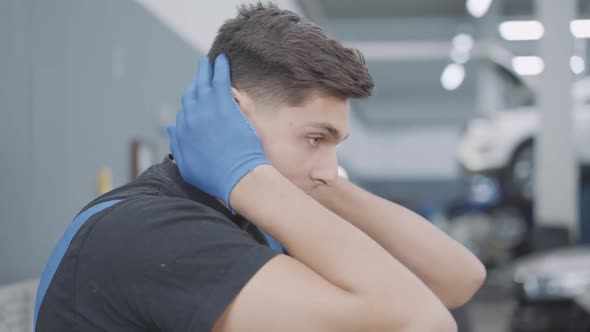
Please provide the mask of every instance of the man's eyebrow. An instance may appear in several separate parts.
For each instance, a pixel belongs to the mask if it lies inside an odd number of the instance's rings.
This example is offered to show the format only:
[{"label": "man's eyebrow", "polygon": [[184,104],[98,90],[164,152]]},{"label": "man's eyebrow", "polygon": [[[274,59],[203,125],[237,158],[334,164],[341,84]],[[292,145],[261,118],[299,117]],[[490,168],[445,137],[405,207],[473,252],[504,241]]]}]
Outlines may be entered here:
[{"label": "man's eyebrow", "polygon": [[326,130],[334,139],[338,141],[342,141],[346,140],[349,136],[349,132],[343,139],[342,135],[339,130],[330,124],[321,122],[311,122],[313,123],[308,123],[307,126],[319,128]]}]

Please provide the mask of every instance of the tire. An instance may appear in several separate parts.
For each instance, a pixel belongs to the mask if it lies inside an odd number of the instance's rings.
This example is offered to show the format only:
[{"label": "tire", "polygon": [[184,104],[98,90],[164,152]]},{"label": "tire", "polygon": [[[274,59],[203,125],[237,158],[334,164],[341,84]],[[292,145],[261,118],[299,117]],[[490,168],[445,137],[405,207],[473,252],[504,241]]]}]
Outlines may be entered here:
[{"label": "tire", "polygon": [[515,151],[511,159],[511,161],[505,172],[504,181],[507,195],[518,200],[523,200],[528,202],[532,201],[534,193],[534,168],[533,145],[533,140],[528,140],[521,144]]},{"label": "tire", "polygon": [[525,218],[522,213],[515,208],[510,206],[500,206],[491,211],[491,216],[494,221],[493,237],[490,239],[496,248],[501,248],[512,251],[523,244],[525,240],[528,227]]}]

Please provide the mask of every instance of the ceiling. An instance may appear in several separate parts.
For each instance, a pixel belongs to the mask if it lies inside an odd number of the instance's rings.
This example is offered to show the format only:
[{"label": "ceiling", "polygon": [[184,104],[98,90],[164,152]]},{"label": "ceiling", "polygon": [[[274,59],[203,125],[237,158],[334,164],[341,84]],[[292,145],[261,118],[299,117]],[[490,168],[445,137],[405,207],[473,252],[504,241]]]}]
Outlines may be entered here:
[{"label": "ceiling", "polygon": [[[434,17],[464,17],[468,15],[465,6],[465,0],[365,0],[361,1],[355,0],[300,0],[301,6],[306,14],[312,17],[320,12],[329,19],[368,18],[380,18],[384,17],[393,18]],[[526,16],[533,15],[534,7],[534,0],[504,0],[502,1],[494,0],[498,3],[500,15],[507,16]],[[590,16],[590,0],[578,0],[578,5],[580,16]]]},{"label": "ceiling", "polygon": [[[362,108],[371,110],[380,124],[389,116],[393,119],[414,117],[422,121],[432,115],[433,121],[440,121],[443,114],[449,114],[449,119],[456,120],[459,113],[466,118],[472,116],[475,110],[478,81],[481,70],[480,61],[470,60],[466,65],[466,79],[457,90],[447,91],[442,88],[440,80],[443,69],[451,62],[450,58],[441,47],[450,47],[450,41],[457,33],[469,33],[477,40],[483,35],[497,35],[497,23],[471,17],[465,8],[465,0],[298,0],[302,11],[309,19],[323,26],[328,34],[344,42],[379,42],[396,48],[398,54],[403,54],[408,46],[408,53],[428,49],[439,50],[435,56],[420,59],[411,57],[403,58],[367,59],[368,67],[376,82],[374,96],[364,103]],[[534,10],[534,0],[494,0],[493,5],[501,20],[507,17],[516,17],[521,18],[532,17]],[[517,45],[515,50],[510,50],[513,54],[527,55],[535,52],[536,44],[528,42]],[[590,0],[579,0],[579,17],[590,17]]]},{"label": "ceiling", "polygon": [[435,1],[405,0],[386,1],[380,0],[366,0],[362,1],[352,0],[320,0],[319,3],[327,17],[331,19],[346,18],[371,17],[386,17],[395,18],[445,16],[462,16],[466,14],[464,4],[464,0],[439,0]]}]

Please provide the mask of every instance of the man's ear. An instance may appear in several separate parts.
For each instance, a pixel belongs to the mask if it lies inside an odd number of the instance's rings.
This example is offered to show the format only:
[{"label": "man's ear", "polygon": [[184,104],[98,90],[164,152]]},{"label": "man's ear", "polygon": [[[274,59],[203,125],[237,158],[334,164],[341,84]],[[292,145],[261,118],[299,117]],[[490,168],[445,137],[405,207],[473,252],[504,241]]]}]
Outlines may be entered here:
[{"label": "man's ear", "polygon": [[252,100],[248,94],[244,92],[241,92],[232,86],[232,88],[231,86],[233,96],[241,111],[249,117],[253,116],[254,110],[254,104]]}]

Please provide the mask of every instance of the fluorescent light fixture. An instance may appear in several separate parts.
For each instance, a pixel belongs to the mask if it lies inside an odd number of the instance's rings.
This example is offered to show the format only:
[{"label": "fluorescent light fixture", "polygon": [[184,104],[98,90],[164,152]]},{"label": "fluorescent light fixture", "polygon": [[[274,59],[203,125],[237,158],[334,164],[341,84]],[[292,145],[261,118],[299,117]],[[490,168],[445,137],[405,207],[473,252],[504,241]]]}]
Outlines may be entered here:
[{"label": "fluorescent light fixture", "polygon": [[570,66],[573,72],[577,75],[583,73],[585,69],[585,62],[583,58],[579,56],[572,56],[570,59]]},{"label": "fluorescent light fixture", "polygon": [[540,57],[536,56],[517,56],[512,58],[512,65],[515,71],[520,75],[526,76],[529,75],[538,75],[543,72],[544,68],[544,62]]},{"label": "fluorescent light fixture", "polygon": [[484,16],[490,7],[492,0],[467,0],[466,3],[466,7],[469,13],[473,16],[478,18]]},{"label": "fluorescent light fixture", "polygon": [[470,53],[474,45],[474,41],[472,37],[468,34],[463,33],[455,36],[452,40],[452,45],[453,45],[450,56],[454,63],[462,64],[466,63],[470,58]]},{"label": "fluorescent light fixture", "polygon": [[[500,23],[499,28],[500,35],[506,40],[510,41],[531,40],[539,40],[544,34],[544,28],[541,22],[534,20],[530,20],[528,21],[507,21]],[[582,19],[578,20],[574,20],[570,22],[570,29],[572,34],[577,38],[590,38],[590,19]]]},{"label": "fluorescent light fixture", "polygon": [[452,64],[447,65],[443,72],[441,76],[441,83],[444,89],[450,91],[457,89],[462,83],[465,77],[465,70],[462,64],[450,63]]},{"label": "fluorescent light fixture", "polygon": [[500,23],[499,28],[500,35],[506,40],[510,41],[527,40],[537,40],[541,38],[544,34],[544,28],[541,22],[533,20],[529,21],[507,21]]},{"label": "fluorescent light fixture", "polygon": [[474,41],[472,37],[468,34],[463,33],[455,36],[452,41],[453,47],[459,51],[460,52],[470,52],[472,49],[474,45]]},{"label": "fluorescent light fixture", "polygon": [[577,38],[590,38],[590,22],[589,18],[584,20],[573,20],[570,24],[570,29],[573,35]]},{"label": "fluorescent light fixture", "polygon": [[450,57],[453,61],[454,62],[460,64],[464,64],[468,61],[469,61],[471,56],[470,55],[468,52],[461,52],[454,48],[451,50]]}]

